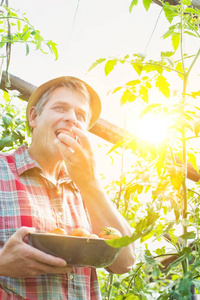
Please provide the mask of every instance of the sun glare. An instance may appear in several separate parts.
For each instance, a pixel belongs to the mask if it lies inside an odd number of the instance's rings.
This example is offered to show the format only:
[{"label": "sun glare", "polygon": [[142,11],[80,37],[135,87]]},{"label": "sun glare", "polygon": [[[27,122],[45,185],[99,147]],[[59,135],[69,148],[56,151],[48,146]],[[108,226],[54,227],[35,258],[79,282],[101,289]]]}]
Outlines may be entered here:
[{"label": "sun glare", "polygon": [[152,115],[150,116],[145,116],[141,119],[139,121],[137,125],[137,136],[142,139],[146,141],[154,144],[157,145],[161,143],[167,138],[169,126],[169,120],[166,118],[158,116]]}]

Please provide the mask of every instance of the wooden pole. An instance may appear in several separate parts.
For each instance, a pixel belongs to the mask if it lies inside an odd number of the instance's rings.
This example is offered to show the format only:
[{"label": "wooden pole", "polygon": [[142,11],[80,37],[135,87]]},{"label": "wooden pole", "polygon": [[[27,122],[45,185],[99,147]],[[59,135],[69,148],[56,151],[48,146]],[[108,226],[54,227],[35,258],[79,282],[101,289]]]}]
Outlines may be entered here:
[{"label": "wooden pole", "polygon": [[[200,0],[192,0],[192,7],[193,5],[195,9],[196,8],[200,9]],[[179,0],[164,0],[162,1],[167,2],[171,5],[177,5],[179,4]],[[162,4],[160,0],[152,0],[153,2],[161,6],[162,6]]]},{"label": "wooden pole", "polygon": [[[133,139],[134,135],[111,123],[101,118],[100,118],[96,124],[90,129],[90,132],[107,141],[113,144],[115,144],[119,142],[124,139]],[[17,90],[20,94],[20,98],[26,101],[28,101],[29,98],[31,94],[36,88],[36,86],[22,79],[11,74],[10,75],[10,79],[11,85],[9,89],[9,90],[13,90]],[[200,174],[193,168],[191,164],[188,165],[187,176],[188,178],[196,182],[200,180]],[[8,91],[8,88],[5,87],[5,83],[6,77],[5,72],[3,72],[2,77],[2,79],[0,85],[0,89],[7,91]]]}]

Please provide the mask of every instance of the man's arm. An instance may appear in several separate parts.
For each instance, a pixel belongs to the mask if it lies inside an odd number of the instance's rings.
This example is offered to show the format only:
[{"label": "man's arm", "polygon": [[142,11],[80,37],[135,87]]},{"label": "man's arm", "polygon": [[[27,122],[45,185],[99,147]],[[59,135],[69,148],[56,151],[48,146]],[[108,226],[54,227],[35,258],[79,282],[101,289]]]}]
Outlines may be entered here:
[{"label": "man's arm", "polygon": [[[86,204],[90,217],[92,225],[93,231],[94,233],[99,234],[102,229],[102,227],[109,226],[113,227],[120,231],[123,236],[131,236],[133,231],[127,222],[113,205],[110,200],[108,200],[104,192],[98,183],[94,183],[90,182],[84,190],[82,188],[81,194]],[[117,258],[114,262],[109,268],[113,273],[121,274],[130,271],[131,267],[134,263],[134,245],[130,244],[129,246],[124,247]]]},{"label": "man's arm", "polygon": [[[80,191],[88,210],[91,220],[93,232],[97,234],[102,230],[102,227],[108,226],[113,227],[120,231],[123,236],[132,236],[132,230],[127,222],[109,200],[108,200],[99,184],[96,174],[94,156],[88,139],[86,133],[77,128],[73,128],[74,133],[79,137],[81,143],[79,143],[69,136],[65,134],[60,134],[55,142],[66,164],[70,178],[73,180]],[[128,246],[123,248],[115,262],[108,268],[114,273],[124,273],[129,271],[134,262],[134,253],[133,255],[134,247],[132,243]]]}]

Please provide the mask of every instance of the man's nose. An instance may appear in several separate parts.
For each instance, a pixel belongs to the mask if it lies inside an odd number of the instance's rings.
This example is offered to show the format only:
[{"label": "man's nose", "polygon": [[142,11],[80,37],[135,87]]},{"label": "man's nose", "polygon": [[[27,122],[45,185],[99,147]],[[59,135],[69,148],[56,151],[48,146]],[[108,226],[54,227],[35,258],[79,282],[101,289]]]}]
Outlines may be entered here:
[{"label": "man's nose", "polygon": [[77,120],[75,111],[72,109],[70,109],[70,111],[69,109],[65,115],[65,121],[75,124],[77,123]]}]

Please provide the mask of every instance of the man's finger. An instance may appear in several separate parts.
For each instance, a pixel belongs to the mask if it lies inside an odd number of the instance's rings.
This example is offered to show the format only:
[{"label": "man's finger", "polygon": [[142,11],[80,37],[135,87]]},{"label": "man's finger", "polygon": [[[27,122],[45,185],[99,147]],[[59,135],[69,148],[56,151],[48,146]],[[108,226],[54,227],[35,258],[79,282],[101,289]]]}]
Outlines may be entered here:
[{"label": "man's finger", "polygon": [[17,239],[22,241],[29,233],[33,233],[37,230],[33,227],[25,227],[25,226],[20,228],[13,234],[13,238],[14,237]]},{"label": "man's finger", "polygon": [[47,254],[44,252],[29,245],[26,246],[32,248],[29,248],[30,254],[33,259],[41,263],[53,266],[61,267],[65,267],[67,266],[67,262],[63,259],[58,257],[52,256],[54,255]]},{"label": "man's finger", "polygon": [[83,147],[84,148],[89,150],[92,151],[91,145],[87,136],[86,132],[84,132],[78,128],[77,127],[73,127],[71,130],[80,138],[81,143]]},{"label": "man's finger", "polygon": [[61,140],[57,139],[56,140],[55,138],[54,143],[58,148],[63,159],[66,160],[66,158],[70,160],[71,160],[73,153],[72,151],[74,151],[71,147],[71,151],[70,148],[70,147],[65,145]]}]

